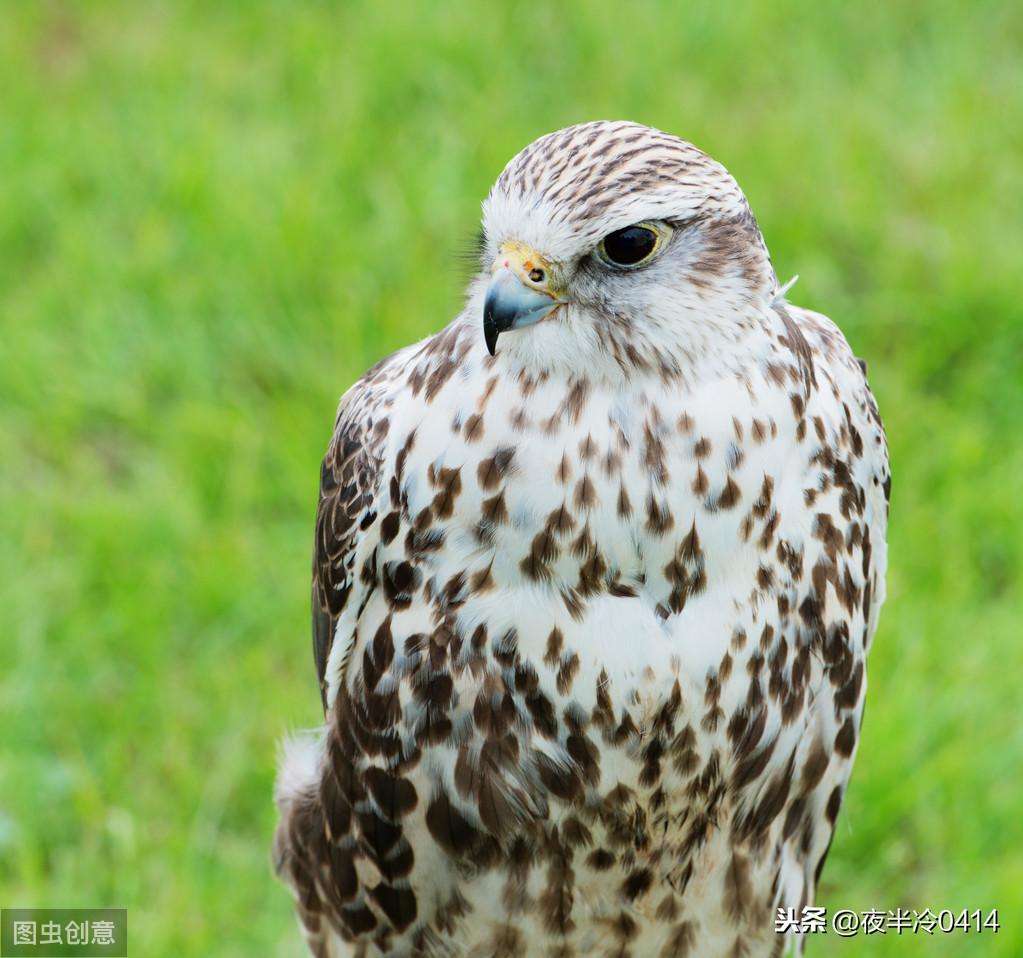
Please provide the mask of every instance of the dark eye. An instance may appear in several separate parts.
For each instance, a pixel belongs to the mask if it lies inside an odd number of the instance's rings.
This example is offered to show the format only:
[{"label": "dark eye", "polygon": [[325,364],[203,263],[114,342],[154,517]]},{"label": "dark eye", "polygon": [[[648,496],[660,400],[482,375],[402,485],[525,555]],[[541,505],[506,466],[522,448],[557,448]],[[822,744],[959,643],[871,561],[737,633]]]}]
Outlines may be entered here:
[{"label": "dark eye", "polygon": [[627,267],[637,265],[645,260],[654,252],[658,245],[658,234],[651,228],[640,225],[633,225],[609,234],[602,240],[598,248],[599,256],[610,264]]}]

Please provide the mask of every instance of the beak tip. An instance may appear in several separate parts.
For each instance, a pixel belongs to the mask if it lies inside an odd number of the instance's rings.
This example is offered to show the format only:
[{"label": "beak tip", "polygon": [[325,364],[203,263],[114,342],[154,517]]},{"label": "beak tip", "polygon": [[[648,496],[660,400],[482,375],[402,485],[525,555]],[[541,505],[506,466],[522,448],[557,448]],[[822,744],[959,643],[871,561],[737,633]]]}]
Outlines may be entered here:
[{"label": "beak tip", "polygon": [[487,350],[491,357],[495,355],[496,345],[499,333],[496,323],[489,311],[485,316],[483,325],[484,339]]}]

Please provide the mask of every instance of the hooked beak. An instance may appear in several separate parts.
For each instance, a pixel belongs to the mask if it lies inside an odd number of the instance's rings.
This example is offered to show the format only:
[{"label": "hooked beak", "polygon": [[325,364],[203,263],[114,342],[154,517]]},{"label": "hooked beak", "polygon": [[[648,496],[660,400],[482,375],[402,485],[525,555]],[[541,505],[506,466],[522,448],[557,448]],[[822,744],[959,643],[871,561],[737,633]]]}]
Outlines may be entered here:
[{"label": "hooked beak", "polygon": [[510,268],[502,266],[496,273],[488,289],[485,301],[483,326],[485,342],[490,355],[494,355],[498,336],[507,330],[523,328],[534,324],[549,314],[558,304],[551,294],[540,289],[527,286]]},{"label": "hooked beak", "polygon": [[494,356],[498,336],[508,330],[520,329],[534,324],[546,317],[563,302],[558,284],[555,279],[557,272],[553,264],[526,244],[513,240],[502,244],[493,265],[493,276],[485,298],[483,324],[485,343],[490,355]]}]

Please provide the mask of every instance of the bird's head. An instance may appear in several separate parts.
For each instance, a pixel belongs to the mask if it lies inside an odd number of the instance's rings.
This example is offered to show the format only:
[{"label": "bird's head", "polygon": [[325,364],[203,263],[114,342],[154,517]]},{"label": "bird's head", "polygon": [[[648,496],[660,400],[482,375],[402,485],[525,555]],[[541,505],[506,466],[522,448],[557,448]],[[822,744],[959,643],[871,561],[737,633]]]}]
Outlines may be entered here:
[{"label": "bird's head", "polygon": [[487,350],[510,353],[522,360],[573,364],[583,355],[601,354],[619,368],[647,365],[674,366],[713,343],[734,340],[777,291],[777,284],[764,243],[742,191],[724,167],[690,144],[671,135],[635,123],[598,121],[570,127],[538,139],[509,161],[483,205],[483,305],[481,319]]}]

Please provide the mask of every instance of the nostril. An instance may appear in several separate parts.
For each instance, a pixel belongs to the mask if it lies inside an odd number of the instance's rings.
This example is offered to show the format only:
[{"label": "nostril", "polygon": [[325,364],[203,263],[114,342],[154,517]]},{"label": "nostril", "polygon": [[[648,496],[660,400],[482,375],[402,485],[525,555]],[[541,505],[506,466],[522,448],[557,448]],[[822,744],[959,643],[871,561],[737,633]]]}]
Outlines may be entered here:
[{"label": "nostril", "polygon": [[529,277],[532,282],[537,283],[543,282],[545,278],[545,273],[543,269],[535,268],[529,272]]}]

